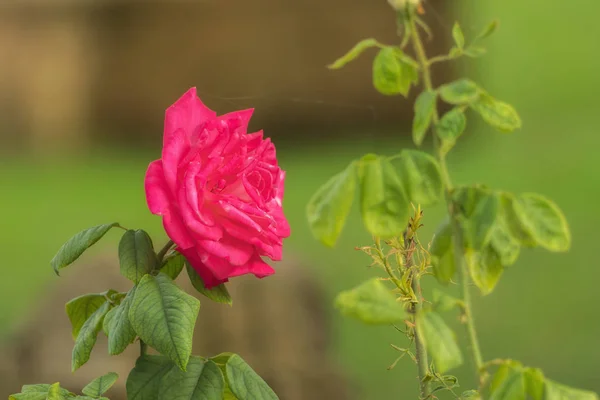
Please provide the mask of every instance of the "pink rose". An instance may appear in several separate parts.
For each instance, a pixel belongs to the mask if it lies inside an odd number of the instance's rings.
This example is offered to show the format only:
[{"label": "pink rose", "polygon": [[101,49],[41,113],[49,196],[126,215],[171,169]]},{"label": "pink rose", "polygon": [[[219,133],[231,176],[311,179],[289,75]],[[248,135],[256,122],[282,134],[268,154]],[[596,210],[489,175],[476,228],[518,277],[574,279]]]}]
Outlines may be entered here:
[{"label": "pink rose", "polygon": [[145,179],[146,199],[152,214],[163,216],[163,225],[168,235],[200,276],[208,288],[227,281],[232,277],[251,273],[260,278],[273,274],[274,270],[260,257],[267,256],[273,260],[280,260],[282,256],[282,240],[290,235],[290,228],[282,210],[285,173],[279,168],[273,143],[268,139],[263,139],[263,131],[247,134],[247,128],[253,109],[238,111],[220,116],[205,106],[197,96],[195,88],[191,88],[176,102],[166,110],[163,143],[162,158],[150,163]]}]

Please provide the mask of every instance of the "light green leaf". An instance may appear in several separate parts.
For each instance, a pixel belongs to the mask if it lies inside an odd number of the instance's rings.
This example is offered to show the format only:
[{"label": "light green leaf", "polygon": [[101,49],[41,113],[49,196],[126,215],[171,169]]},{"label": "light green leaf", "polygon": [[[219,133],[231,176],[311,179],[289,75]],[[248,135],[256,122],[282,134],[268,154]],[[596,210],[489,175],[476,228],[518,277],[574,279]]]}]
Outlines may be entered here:
[{"label": "light green leaf", "polygon": [[507,227],[510,234],[521,246],[528,247],[534,247],[538,244],[531,236],[521,222],[519,215],[517,215],[515,208],[516,197],[509,193],[503,193],[500,195],[501,205],[501,221],[503,221]]},{"label": "light green leaf", "polygon": [[491,22],[477,35],[476,40],[479,40],[484,39],[488,37],[494,33],[497,29],[498,25],[498,21],[495,20]]},{"label": "light green leaf", "polygon": [[431,257],[431,264],[434,270],[435,277],[442,283],[447,284],[452,280],[456,269],[454,257],[454,252],[452,234],[452,227],[448,218],[446,218],[438,227],[433,239],[430,251]]},{"label": "light green leaf", "polygon": [[548,250],[556,252],[563,252],[569,250],[571,243],[571,236],[567,221],[559,207],[552,201],[538,194],[530,193],[526,193],[517,197],[514,203],[514,210],[519,220],[522,227],[538,245]]},{"label": "light green leaf", "polygon": [[468,186],[455,189],[452,195],[453,201],[459,214],[459,219],[463,230],[464,246],[471,249],[478,250],[485,248],[490,241],[499,212],[499,201],[498,196],[490,190],[476,186]]},{"label": "light green leaf", "polygon": [[207,289],[204,284],[200,276],[186,260],[186,270],[188,274],[190,281],[194,287],[197,291],[211,300],[220,303],[225,304],[232,305],[232,299],[224,283],[217,286]]},{"label": "light green leaf", "polygon": [[142,230],[128,230],[122,237],[119,246],[119,257],[121,274],[135,283],[138,284],[142,276],[149,273],[156,268],[157,258],[153,248],[152,242],[148,234]]},{"label": "light green leaf", "polygon": [[193,332],[200,306],[200,302],[180,289],[168,276],[160,272],[157,276],[145,275],[138,285],[130,307],[129,318],[132,326],[140,339],[172,360],[184,371],[191,353]]},{"label": "light green leaf", "polygon": [[95,226],[80,232],[71,238],[60,248],[58,252],[51,261],[51,265],[57,275],[59,270],[69,265],[79,258],[80,255],[99,240],[113,227],[120,225],[117,223],[112,223]]},{"label": "light green leaf", "polygon": [[598,400],[598,395],[594,392],[578,389],[573,388],[563,385],[553,381],[546,378],[545,382],[546,382],[545,388],[546,392],[545,400]]},{"label": "light green leaf", "polygon": [[437,136],[441,139],[442,143],[441,150],[445,154],[453,148],[457,140],[464,132],[466,128],[466,123],[467,121],[463,111],[459,108],[454,108],[443,115],[436,127]]},{"label": "light green leaf", "polygon": [[162,379],[173,367],[177,368],[173,362],[166,357],[157,355],[146,355],[138,358],[135,366],[131,371],[126,382],[126,391],[128,400],[154,400],[158,399],[158,394],[162,383]]},{"label": "light green leaf", "polygon": [[324,244],[330,247],[334,246],[342,230],[352,205],[356,188],[356,163],[353,162],[342,172],[332,177],[329,181],[319,188],[311,198],[307,206],[306,210],[309,226],[313,235]]},{"label": "light green leaf", "polygon": [[65,309],[72,326],[72,335],[73,339],[76,339],[82,327],[92,314],[100,308],[107,300],[106,294],[89,294],[80,296],[73,299],[66,303]]},{"label": "light green leaf", "polygon": [[462,30],[458,22],[455,22],[455,23],[452,30],[452,35],[457,47],[462,49],[464,47],[465,41],[464,35]]},{"label": "light green leaf", "polygon": [[399,163],[398,174],[409,199],[414,205],[429,206],[438,203],[443,197],[443,186],[440,167],[436,159],[430,155],[422,151],[405,149],[401,153],[398,159]]},{"label": "light green leaf", "polygon": [[460,400],[481,400],[481,396],[478,391],[474,390],[468,390],[464,392],[463,392],[460,397]]},{"label": "light green leaf", "polygon": [[225,374],[228,386],[233,394],[239,399],[274,400],[278,400],[279,398],[263,379],[237,354],[232,354],[228,359],[225,366]]},{"label": "light green leaf", "polygon": [[395,295],[378,278],[374,278],[365,282],[353,289],[339,293],[335,301],[335,305],[343,315],[358,319],[364,323],[372,325],[383,324],[390,324],[401,321],[405,318],[405,312],[402,304],[398,302]]},{"label": "light green leaf", "polygon": [[46,399],[49,400],[66,400],[69,396],[65,394],[64,393],[64,389],[61,388],[59,383],[57,382],[49,386],[48,393]]},{"label": "light green leaf", "polygon": [[434,310],[442,312],[451,310],[461,305],[462,301],[439,290],[434,288],[432,295],[432,305]]},{"label": "light green leaf", "polygon": [[395,95],[400,94],[407,96],[412,84],[418,82],[418,74],[417,69],[413,63],[411,63],[400,49],[392,46],[388,46],[381,49],[376,56],[373,63],[373,83],[375,88],[381,93],[385,95]]},{"label": "light green leaf", "polygon": [[503,218],[498,218],[492,232],[489,246],[490,246],[500,258],[501,265],[505,267],[512,265],[516,262],[520,252],[520,244],[511,234],[507,225]]},{"label": "light green leaf", "polygon": [[117,355],[123,352],[129,344],[133,343],[137,335],[130,322],[129,317],[129,312],[134,296],[136,287],[133,287],[128,293],[124,300],[116,307],[110,310],[106,315],[103,324],[104,331],[108,337],[108,350],[110,355]]},{"label": "light green leaf", "polygon": [[75,341],[74,347],[72,351],[72,372],[73,372],[86,363],[89,359],[97,338],[98,334],[102,328],[103,320],[105,316],[112,306],[109,302],[105,302],[91,315],[81,328]]},{"label": "light green leaf", "polygon": [[488,50],[480,46],[476,46],[472,45],[465,49],[464,50],[464,54],[469,57],[472,58],[477,58],[482,56],[486,54]]},{"label": "light green leaf", "polygon": [[202,400],[221,400],[223,397],[223,393],[225,385],[225,379],[219,367],[213,361],[203,359],[199,357],[191,357],[188,364],[186,373],[182,371],[174,365],[162,378],[160,387],[158,391],[158,399],[165,400],[169,399]]},{"label": "light green leaf", "polygon": [[497,387],[492,391],[490,400],[524,400],[526,399],[524,375],[521,369],[510,369],[503,371],[505,377]]},{"label": "light green leaf", "polygon": [[527,394],[535,400],[542,400],[544,396],[544,388],[545,378],[543,373],[540,369],[536,368],[525,368],[524,372],[525,386]]},{"label": "light green leaf", "polygon": [[414,109],[415,115],[413,120],[412,133],[414,143],[418,146],[422,144],[432,120],[436,106],[437,93],[435,91],[427,90],[421,93],[417,98],[414,105]]},{"label": "light green leaf", "polygon": [[67,400],[71,395],[69,391],[60,387],[59,382],[52,384],[42,384],[22,385],[21,393],[10,395],[7,400],[45,400],[49,399],[58,400]]},{"label": "light green leaf", "polygon": [[447,103],[460,105],[465,104],[469,104],[477,100],[482,92],[476,83],[471,80],[463,78],[441,86],[439,90],[440,97]]},{"label": "light green leaf", "polygon": [[331,64],[326,67],[329,69],[339,69],[355,59],[367,49],[373,47],[378,47],[383,46],[373,38],[369,38],[363,40],[359,42],[351,49],[344,55],[336,60]]},{"label": "light green leaf", "polygon": [[500,257],[490,244],[480,251],[476,251],[471,249],[465,249],[465,260],[471,277],[476,286],[480,289],[482,295],[486,295],[492,292],[504,271],[504,269],[501,263]]},{"label": "light green leaf", "polygon": [[454,332],[448,327],[440,315],[432,311],[424,310],[416,315],[416,322],[417,332],[432,358],[435,366],[439,373],[443,373],[453,368],[460,366],[463,362],[463,358],[458,346]]},{"label": "light green leaf", "polygon": [[180,253],[174,253],[166,259],[160,270],[160,271],[164,273],[168,276],[173,280],[177,278],[181,272],[184,266],[185,262],[185,258]]},{"label": "light green leaf", "polygon": [[95,397],[99,397],[111,388],[118,379],[118,374],[113,372],[108,373],[95,379],[87,385],[82,389],[82,393],[88,396]]},{"label": "light green leaf", "polygon": [[520,117],[514,108],[508,104],[495,99],[487,93],[481,93],[477,100],[471,103],[470,106],[473,110],[480,114],[484,121],[501,132],[508,133],[512,132],[517,129],[521,128],[522,124]]},{"label": "light green leaf", "polygon": [[368,232],[377,237],[386,238],[400,235],[408,225],[410,207],[401,182],[393,167],[387,159],[370,154],[363,157],[360,161],[360,201],[362,218]]}]

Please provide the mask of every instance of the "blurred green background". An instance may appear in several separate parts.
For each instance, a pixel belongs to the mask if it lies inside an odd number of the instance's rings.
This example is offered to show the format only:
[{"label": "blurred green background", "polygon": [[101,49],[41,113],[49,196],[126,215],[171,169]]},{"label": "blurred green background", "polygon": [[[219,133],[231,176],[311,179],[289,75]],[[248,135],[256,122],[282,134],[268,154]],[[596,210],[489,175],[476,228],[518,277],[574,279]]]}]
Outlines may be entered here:
[{"label": "blurred green background", "polygon": [[[489,55],[459,67],[472,75],[495,96],[516,106],[524,120],[523,130],[510,135],[499,134],[479,123],[473,114],[465,140],[450,157],[451,172],[456,183],[479,182],[514,192],[535,191],[554,199],[563,209],[572,227],[573,245],[568,254],[553,254],[543,251],[524,251],[516,265],[507,270],[493,295],[475,299],[475,315],[485,359],[509,357],[543,369],[548,377],[569,385],[599,391],[600,327],[597,255],[597,228],[600,218],[596,204],[600,196],[597,122],[600,58],[596,52],[600,29],[597,17],[600,3],[583,0],[564,2],[502,0],[498,1],[467,0],[454,3],[468,35],[477,32],[489,19],[500,19],[500,29],[488,42]],[[0,282],[0,330],[6,330],[37,301],[36,291],[54,277],[47,263],[64,240],[82,228],[116,219],[129,227],[142,227],[158,238],[163,236],[160,219],[147,212],[142,183],[147,164],[159,155],[160,124],[152,135],[152,147],[96,146],[84,153],[58,158],[20,151],[4,151],[0,163],[0,207],[2,211],[0,235],[1,270],[4,278]],[[372,275],[367,257],[353,250],[354,246],[370,244],[355,210],[334,250],[324,248],[311,238],[304,216],[305,204],[318,186],[354,158],[371,151],[392,154],[412,145],[394,122],[365,123],[366,128],[349,128],[333,119],[314,129],[310,138],[282,139],[278,149],[281,164],[287,172],[285,207],[293,232],[286,245],[289,252],[298,253],[326,284],[329,298]],[[341,317],[330,307],[334,325],[334,353],[361,390],[360,399],[415,398],[414,365],[404,359],[392,372],[385,369],[397,356],[388,344],[404,345],[404,340],[391,328],[371,328]],[[454,16],[432,4],[425,6],[438,30],[449,32]],[[426,210],[422,239],[430,237],[444,211],[439,207]],[[469,365],[455,372],[465,390],[472,386]],[[368,62],[352,66],[368,84]],[[407,102],[400,98],[386,98],[387,105]],[[335,140],[316,140],[321,135],[330,136],[335,129]],[[424,284],[430,289],[438,286],[431,277]],[[464,331],[454,322],[459,339],[464,340]],[[115,246],[116,234],[101,246]],[[354,41],[341,39],[342,48],[351,46]],[[339,48],[328,52],[331,60],[338,56]],[[371,36],[363,26],[357,37]],[[388,31],[393,31],[393,18],[387,18]]]}]

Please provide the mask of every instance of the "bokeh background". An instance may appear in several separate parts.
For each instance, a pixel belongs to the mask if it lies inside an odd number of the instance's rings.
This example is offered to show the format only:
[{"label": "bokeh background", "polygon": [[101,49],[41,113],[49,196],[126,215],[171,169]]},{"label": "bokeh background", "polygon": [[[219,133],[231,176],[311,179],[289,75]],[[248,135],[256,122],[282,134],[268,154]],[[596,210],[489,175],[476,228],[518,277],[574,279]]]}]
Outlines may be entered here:
[{"label": "bokeh background", "polygon": [[[147,163],[159,157],[164,110],[192,85],[207,105],[221,113],[251,107],[256,109],[251,127],[264,130],[276,143],[281,164],[287,172],[285,207],[293,232],[285,247],[325,288],[324,307],[333,325],[330,354],[349,378],[358,399],[415,398],[415,366],[405,359],[392,371],[385,370],[397,356],[388,344],[404,345],[404,339],[391,328],[372,328],[340,317],[331,306],[334,295],[373,275],[364,256],[352,248],[370,243],[354,211],[335,250],[323,248],[310,235],[303,210],[311,194],[333,174],[364,152],[394,153],[410,146],[410,102],[400,97],[382,97],[372,88],[370,65],[373,55],[370,51],[341,71],[329,71],[324,67],[362,38],[373,37],[388,43],[396,42],[394,13],[385,1],[238,1],[42,1],[4,1],[0,8],[0,267],[0,337],[10,337],[10,332],[44,302],[44,287],[55,279],[48,262],[66,238],[85,227],[116,220],[129,227],[145,228],[160,242],[165,237],[158,217],[151,216],[145,205],[143,179]],[[516,265],[507,270],[493,295],[475,300],[475,315],[485,358],[509,357],[543,369],[548,377],[570,385],[600,392],[600,326],[597,253],[600,196],[597,119],[600,60],[596,51],[600,37],[599,4],[585,0],[568,1],[466,0],[453,2],[429,0],[425,5],[427,20],[436,34],[429,52],[440,52],[448,47],[448,36],[455,18],[461,21],[468,39],[493,18],[501,22],[499,31],[486,43],[490,53],[480,59],[446,66],[434,71],[437,84],[467,72],[498,98],[514,104],[524,120],[523,130],[510,135],[500,134],[470,118],[468,132],[449,160],[456,183],[480,182],[515,192],[536,191],[556,200],[572,225],[573,247],[566,255],[525,250]],[[432,234],[444,211],[440,206],[426,210],[422,239]],[[119,238],[114,234],[92,251],[92,255],[113,250]],[[465,390],[472,386],[468,364],[455,372]],[[465,335],[451,315],[459,339],[464,342]],[[63,308],[57,308],[55,318],[65,318]],[[432,277],[424,285],[438,287]]]}]

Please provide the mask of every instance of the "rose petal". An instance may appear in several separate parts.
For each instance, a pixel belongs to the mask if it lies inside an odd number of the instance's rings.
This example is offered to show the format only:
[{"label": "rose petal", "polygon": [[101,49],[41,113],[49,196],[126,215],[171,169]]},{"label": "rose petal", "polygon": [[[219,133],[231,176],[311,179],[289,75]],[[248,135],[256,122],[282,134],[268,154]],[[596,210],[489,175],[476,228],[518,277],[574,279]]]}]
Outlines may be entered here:
[{"label": "rose petal", "polygon": [[165,179],[161,160],[157,160],[150,163],[146,173],[145,182],[146,201],[151,212],[156,215],[163,215],[169,211],[172,200]]},{"label": "rose petal", "polygon": [[216,113],[204,105],[204,103],[198,98],[196,88],[192,87],[184,94],[171,106],[166,110],[165,115],[163,146],[170,142],[173,136],[176,136],[177,130],[182,129],[189,144],[191,137],[200,127],[204,123],[209,120],[216,118]]},{"label": "rose petal", "polygon": [[212,255],[226,260],[233,265],[242,265],[248,262],[255,250],[252,245],[248,244],[248,243],[230,236],[223,236],[220,240],[216,241],[210,240],[201,240],[197,242],[206,252]]},{"label": "rose petal", "polygon": [[209,268],[205,266],[197,252],[196,248],[185,249],[177,248],[176,250],[183,255],[192,267],[198,274],[201,278],[206,288],[209,289],[212,287],[217,286],[223,283],[228,282],[228,279],[218,280],[213,274]]},{"label": "rose petal", "polygon": [[180,216],[177,212],[171,212],[164,215],[163,220],[163,225],[167,234],[172,241],[179,247],[185,249],[190,248],[195,246],[195,242],[192,236],[188,230]]}]

